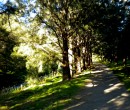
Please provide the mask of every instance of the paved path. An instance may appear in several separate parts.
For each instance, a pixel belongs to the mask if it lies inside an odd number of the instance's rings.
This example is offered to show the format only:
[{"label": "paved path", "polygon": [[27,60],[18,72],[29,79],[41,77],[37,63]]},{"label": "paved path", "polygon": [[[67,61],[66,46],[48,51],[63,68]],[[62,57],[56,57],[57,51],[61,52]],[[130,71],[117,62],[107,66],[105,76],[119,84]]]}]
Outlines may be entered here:
[{"label": "paved path", "polygon": [[92,79],[93,80],[93,84],[91,83],[87,84],[85,88],[76,96],[75,95],[74,101],[67,106],[64,110],[130,110],[130,93],[127,92],[125,87],[124,86],[117,78],[117,77],[112,74],[112,71],[111,71],[104,65],[97,63],[96,64],[96,68],[93,72],[94,76]]}]

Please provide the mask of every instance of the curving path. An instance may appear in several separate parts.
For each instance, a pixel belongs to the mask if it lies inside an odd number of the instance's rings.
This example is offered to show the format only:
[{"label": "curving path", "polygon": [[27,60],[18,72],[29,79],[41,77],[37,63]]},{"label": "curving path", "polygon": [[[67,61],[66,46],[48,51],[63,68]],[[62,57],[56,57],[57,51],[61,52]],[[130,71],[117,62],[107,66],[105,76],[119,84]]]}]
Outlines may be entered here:
[{"label": "curving path", "polygon": [[113,72],[109,70],[106,66],[99,63],[95,63],[96,67],[94,71],[92,73],[94,76],[92,78],[93,83],[91,83],[87,84],[85,88],[76,96],[74,97],[74,101],[72,103],[68,104],[66,108],[63,110],[130,110],[130,93],[126,91],[126,89],[122,83],[117,79],[118,78],[111,73]]}]

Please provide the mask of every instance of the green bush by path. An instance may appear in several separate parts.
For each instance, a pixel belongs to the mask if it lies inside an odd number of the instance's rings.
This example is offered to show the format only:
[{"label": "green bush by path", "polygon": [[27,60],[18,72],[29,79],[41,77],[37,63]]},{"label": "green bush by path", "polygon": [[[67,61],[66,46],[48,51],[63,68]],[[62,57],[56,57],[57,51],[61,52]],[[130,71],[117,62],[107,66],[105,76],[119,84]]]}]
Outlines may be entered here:
[{"label": "green bush by path", "polygon": [[113,62],[112,63],[108,62],[105,62],[105,63],[113,72],[119,79],[122,83],[124,83],[125,86],[128,91],[130,91],[130,63],[128,62],[125,66],[124,64],[119,62],[118,64]]}]

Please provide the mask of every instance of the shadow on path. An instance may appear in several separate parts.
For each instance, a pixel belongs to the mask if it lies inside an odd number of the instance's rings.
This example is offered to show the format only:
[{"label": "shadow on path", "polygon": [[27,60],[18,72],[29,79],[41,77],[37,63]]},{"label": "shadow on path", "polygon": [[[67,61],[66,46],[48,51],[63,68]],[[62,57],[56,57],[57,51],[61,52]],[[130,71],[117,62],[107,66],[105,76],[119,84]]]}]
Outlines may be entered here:
[{"label": "shadow on path", "polygon": [[117,77],[112,74],[112,70],[111,72],[106,66],[99,63],[95,63],[96,67],[94,71],[91,74],[94,76],[92,77],[93,83],[86,84],[86,86],[78,95],[74,97],[74,101],[72,103],[68,104],[66,108],[63,110],[130,110],[130,93],[127,92],[125,87],[124,86],[117,78]]}]

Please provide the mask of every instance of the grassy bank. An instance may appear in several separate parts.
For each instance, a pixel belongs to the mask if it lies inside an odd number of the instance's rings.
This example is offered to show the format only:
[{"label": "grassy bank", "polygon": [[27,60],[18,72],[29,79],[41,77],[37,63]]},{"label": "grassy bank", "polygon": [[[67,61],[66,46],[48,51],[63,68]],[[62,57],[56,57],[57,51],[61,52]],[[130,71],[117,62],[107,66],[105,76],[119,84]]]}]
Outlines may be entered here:
[{"label": "grassy bank", "polygon": [[27,87],[23,89],[16,90],[12,90],[12,91],[5,94],[3,93],[0,94],[0,110],[62,110],[65,104],[69,103],[72,99],[73,101],[73,96],[78,93],[79,90],[85,85],[86,81],[86,79],[88,79],[90,75],[88,74],[84,75],[82,75],[78,77],[73,79],[70,81],[62,82],[61,80],[61,76],[57,77],[51,79],[51,78],[47,80],[45,84],[35,85],[36,86],[31,85],[31,87]]},{"label": "grassy bank", "polygon": [[107,65],[119,79],[122,83],[124,83],[125,86],[128,91],[130,92],[130,64],[129,61],[126,65],[122,64],[122,62],[117,63],[119,64],[112,62],[114,63],[99,61]]}]

